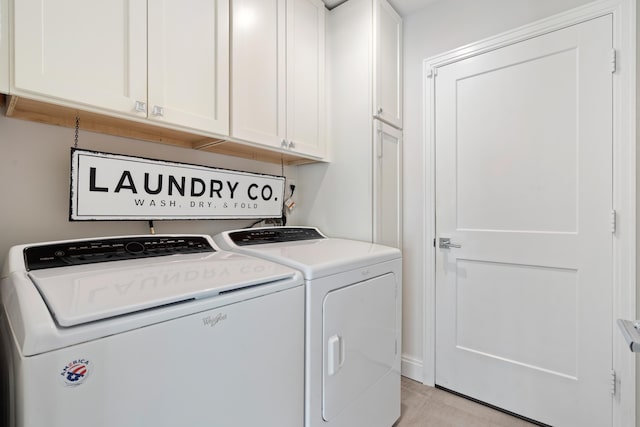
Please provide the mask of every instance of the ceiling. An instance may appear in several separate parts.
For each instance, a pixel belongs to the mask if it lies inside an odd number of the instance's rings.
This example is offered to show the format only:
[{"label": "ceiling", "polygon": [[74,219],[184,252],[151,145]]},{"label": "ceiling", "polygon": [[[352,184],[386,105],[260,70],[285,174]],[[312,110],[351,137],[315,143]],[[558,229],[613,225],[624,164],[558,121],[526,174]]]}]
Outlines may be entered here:
[{"label": "ceiling", "polygon": [[[424,7],[433,2],[439,0],[389,0],[389,2],[394,8],[401,16],[405,16]],[[327,8],[331,9],[336,6],[342,3],[347,0],[323,0]]]}]

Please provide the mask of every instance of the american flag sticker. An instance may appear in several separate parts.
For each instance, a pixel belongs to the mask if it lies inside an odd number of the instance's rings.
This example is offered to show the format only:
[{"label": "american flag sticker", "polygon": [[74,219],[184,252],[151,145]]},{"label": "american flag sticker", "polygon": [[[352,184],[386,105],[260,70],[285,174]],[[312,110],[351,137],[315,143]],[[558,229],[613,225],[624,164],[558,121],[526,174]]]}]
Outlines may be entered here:
[{"label": "american flag sticker", "polygon": [[78,359],[70,362],[64,367],[60,373],[61,378],[64,384],[68,386],[77,386],[83,384],[89,376],[91,369],[89,360],[85,359]]}]

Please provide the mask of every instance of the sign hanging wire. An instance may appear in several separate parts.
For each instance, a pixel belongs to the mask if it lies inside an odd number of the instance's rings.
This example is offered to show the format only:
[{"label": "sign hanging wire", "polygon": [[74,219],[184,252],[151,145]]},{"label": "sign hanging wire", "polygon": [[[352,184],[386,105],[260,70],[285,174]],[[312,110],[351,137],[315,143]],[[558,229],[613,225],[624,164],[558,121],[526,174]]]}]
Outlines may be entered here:
[{"label": "sign hanging wire", "polygon": [[[285,205],[286,191],[286,187],[283,191],[282,205],[281,224],[282,226],[286,226],[287,222],[287,219]],[[286,179],[284,171],[284,157],[282,153],[281,156],[281,175],[285,178],[285,182],[286,184]]]},{"label": "sign hanging wire", "polygon": [[74,148],[78,149],[78,143],[79,125],[79,120],[80,120],[78,115],[76,115],[75,120],[75,129],[74,144]]}]

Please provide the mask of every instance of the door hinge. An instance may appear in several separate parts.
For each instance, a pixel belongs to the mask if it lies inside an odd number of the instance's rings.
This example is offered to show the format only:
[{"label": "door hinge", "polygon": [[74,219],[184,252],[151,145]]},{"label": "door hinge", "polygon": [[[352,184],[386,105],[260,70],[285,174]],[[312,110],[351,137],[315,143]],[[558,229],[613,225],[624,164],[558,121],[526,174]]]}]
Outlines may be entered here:
[{"label": "door hinge", "polygon": [[611,49],[610,57],[611,73],[615,73],[617,69],[617,54],[615,49]]},{"label": "door hinge", "polygon": [[427,75],[428,78],[432,78],[437,76],[437,68],[433,67],[429,70],[429,71]]},{"label": "door hinge", "polygon": [[611,394],[615,396],[617,389],[617,378],[615,370],[611,370]]},{"label": "door hinge", "polygon": [[617,222],[617,214],[615,209],[612,209],[611,212],[611,233],[615,234],[616,230]]}]

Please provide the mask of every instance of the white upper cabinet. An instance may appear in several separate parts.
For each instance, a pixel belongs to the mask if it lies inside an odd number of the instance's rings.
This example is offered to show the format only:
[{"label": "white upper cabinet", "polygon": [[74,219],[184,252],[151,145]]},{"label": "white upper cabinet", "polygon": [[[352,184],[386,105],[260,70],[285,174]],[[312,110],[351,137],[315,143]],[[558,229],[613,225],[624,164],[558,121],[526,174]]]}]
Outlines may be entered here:
[{"label": "white upper cabinet", "polygon": [[228,134],[228,0],[185,0],[178,2],[163,0],[113,0],[100,2],[81,0],[14,0],[13,78],[11,92],[36,99],[125,116],[146,118],[175,127],[219,134]]},{"label": "white upper cabinet", "polygon": [[229,0],[155,0],[148,3],[148,114],[151,119],[224,135],[229,133]]},{"label": "white upper cabinet", "polygon": [[325,53],[325,8],[323,2],[316,0],[288,0],[287,5],[287,139],[288,147],[296,151],[324,158],[325,136],[325,85],[324,63]]},{"label": "white upper cabinet", "polygon": [[99,2],[82,0],[14,0],[13,5],[13,70],[12,93],[39,98],[43,97],[111,110],[130,114],[146,115],[135,111],[136,101],[146,102],[147,89],[146,84],[147,69],[146,52],[147,31],[146,0],[116,0]]},{"label": "white upper cabinet", "polygon": [[402,19],[385,0],[374,0],[374,113],[374,117],[383,121],[399,129],[402,127]]},{"label": "white upper cabinet", "polygon": [[232,81],[231,102],[232,106],[231,135],[238,139],[320,158],[324,157],[324,4],[319,0],[232,0]]},{"label": "white upper cabinet", "polygon": [[285,29],[286,5],[285,0],[232,0],[232,83],[231,96],[232,107],[231,132],[232,136],[266,145],[280,147],[280,140],[286,138],[286,80]]},{"label": "white upper cabinet", "polygon": [[375,121],[374,126],[373,203],[374,207],[373,218],[373,242],[402,249],[402,131],[380,121]]}]

